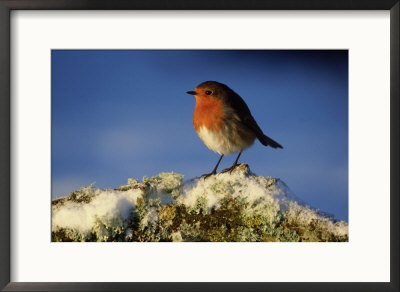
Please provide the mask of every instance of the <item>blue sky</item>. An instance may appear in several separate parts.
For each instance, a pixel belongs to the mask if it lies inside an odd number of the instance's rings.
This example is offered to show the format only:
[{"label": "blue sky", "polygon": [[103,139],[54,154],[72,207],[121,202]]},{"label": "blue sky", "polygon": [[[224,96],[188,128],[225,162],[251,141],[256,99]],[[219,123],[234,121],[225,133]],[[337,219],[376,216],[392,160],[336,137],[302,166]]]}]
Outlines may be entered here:
[{"label": "blue sky", "polygon": [[[185,93],[204,81],[213,80],[224,83],[243,97],[264,133],[284,146],[283,150],[263,146],[257,141],[241,155],[239,162],[246,162],[256,174],[281,178],[297,196],[314,207],[333,214],[340,219],[348,221],[348,51],[320,51],[312,50],[298,51],[260,50],[256,51],[232,50],[53,50],[52,55],[52,197],[63,196],[80,187],[95,182],[97,187],[116,187],[125,183],[130,176],[140,179],[144,176],[152,176],[164,171],[172,171],[184,174],[186,179],[210,172],[220,156],[209,150],[198,137],[192,125],[192,116],[195,105],[194,97]],[[237,156],[233,155],[223,157],[219,170],[229,167]]]}]

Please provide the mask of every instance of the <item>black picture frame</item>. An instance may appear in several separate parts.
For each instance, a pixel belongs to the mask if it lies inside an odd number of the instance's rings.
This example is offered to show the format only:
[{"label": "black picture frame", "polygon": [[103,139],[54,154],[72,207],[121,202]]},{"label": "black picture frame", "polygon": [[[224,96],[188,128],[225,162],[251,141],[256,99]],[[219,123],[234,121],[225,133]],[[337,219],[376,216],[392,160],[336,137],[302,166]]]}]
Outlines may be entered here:
[{"label": "black picture frame", "polygon": [[[5,291],[233,291],[364,291],[399,291],[399,157],[399,83],[400,79],[399,70],[399,24],[400,0],[266,0],[262,1],[252,0],[245,1],[241,0],[196,0],[192,1],[184,0],[141,0],[137,1],[123,0],[29,0],[0,0],[0,142],[0,287]],[[10,216],[10,149],[10,89],[10,11],[15,10],[51,10],[120,10],[124,9],[139,10],[291,10],[390,10],[390,67],[391,73],[390,96],[390,133],[391,137],[390,146],[391,172],[390,181],[390,218],[390,282],[386,283],[351,282],[335,283],[293,283],[262,282],[252,283],[122,283],[55,283],[51,282],[43,283],[10,282]]]}]

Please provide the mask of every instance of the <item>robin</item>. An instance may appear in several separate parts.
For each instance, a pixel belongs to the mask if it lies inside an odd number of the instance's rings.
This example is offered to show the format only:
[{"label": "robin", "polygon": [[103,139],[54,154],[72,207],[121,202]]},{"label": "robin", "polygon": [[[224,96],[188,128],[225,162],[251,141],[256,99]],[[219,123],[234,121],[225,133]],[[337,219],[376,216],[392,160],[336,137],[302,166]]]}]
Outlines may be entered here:
[{"label": "robin", "polygon": [[221,155],[215,167],[210,173],[201,176],[205,178],[215,174],[223,156],[235,153],[239,153],[235,161],[231,167],[224,170],[221,172],[231,172],[238,164],[238,160],[243,150],[247,148],[253,144],[256,138],[264,145],[274,148],[283,148],[280,144],[265,135],[256,122],[244,100],[236,93],[226,85],[215,81],[206,81],[197,86],[194,91],[188,91],[187,93],[195,96],[196,100],[196,104],[193,116],[193,124],[196,131],[200,138],[209,149]]}]

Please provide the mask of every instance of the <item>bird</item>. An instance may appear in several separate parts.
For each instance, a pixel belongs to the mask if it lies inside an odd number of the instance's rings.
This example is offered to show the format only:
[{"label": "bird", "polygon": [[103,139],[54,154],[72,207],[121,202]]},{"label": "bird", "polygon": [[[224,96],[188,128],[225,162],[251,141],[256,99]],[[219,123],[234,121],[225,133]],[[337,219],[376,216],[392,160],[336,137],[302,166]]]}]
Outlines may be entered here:
[{"label": "bird", "polygon": [[195,108],[193,114],[193,125],[195,130],[200,138],[209,149],[219,154],[220,157],[214,169],[209,173],[201,175],[204,179],[217,173],[217,169],[224,155],[228,155],[238,153],[236,160],[231,167],[225,169],[220,173],[231,172],[239,165],[238,161],[243,151],[252,145],[256,138],[264,145],[274,148],[284,148],[278,143],[265,135],[250,112],[249,108],[243,99],[235,92],[225,84],[215,81],[205,81],[198,85],[194,91],[187,91],[187,94],[193,95],[196,100]]}]

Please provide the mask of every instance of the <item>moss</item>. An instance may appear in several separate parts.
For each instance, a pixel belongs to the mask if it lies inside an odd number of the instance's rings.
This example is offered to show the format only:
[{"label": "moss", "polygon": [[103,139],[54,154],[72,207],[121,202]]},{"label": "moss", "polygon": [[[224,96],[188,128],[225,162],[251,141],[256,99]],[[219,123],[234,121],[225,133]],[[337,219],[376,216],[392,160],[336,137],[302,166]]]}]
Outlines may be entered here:
[{"label": "moss", "polygon": [[[239,198],[226,197],[221,200],[221,207],[207,211],[205,198],[199,199],[195,208],[189,208],[182,204],[165,205],[158,208],[158,202],[141,197],[137,201],[137,207],[130,221],[126,222],[120,217],[115,217],[111,220],[97,219],[92,231],[85,236],[72,231],[62,229],[52,233],[52,241],[209,241],[214,242],[229,241],[264,241],[273,242],[282,241],[287,242],[310,241],[347,241],[347,235],[341,238],[334,235],[321,228],[321,222],[315,221],[309,226],[305,226],[287,223],[287,219],[284,215],[279,213],[273,220],[269,217],[257,212],[251,213],[244,213],[247,203]],[[143,224],[143,220],[149,213],[150,208],[156,208],[159,220]],[[129,229],[129,234],[125,231]]]},{"label": "moss", "polygon": [[149,178],[145,177],[143,177],[143,183],[150,185],[158,191],[156,192],[165,192],[171,194],[174,198],[178,197],[181,193],[183,184],[183,175],[172,172],[163,172],[155,176]]},{"label": "moss", "polygon": [[164,228],[160,225],[161,220],[151,221],[147,218],[155,211],[157,215],[157,218],[161,218],[159,213],[162,209],[160,205],[161,202],[160,199],[151,199],[146,195],[138,198],[135,212],[132,216],[132,220],[129,226],[133,231],[132,241],[170,241],[170,234],[166,233]]},{"label": "moss", "polygon": [[96,195],[95,190],[93,187],[94,183],[93,183],[88,186],[81,187],[79,190],[75,190],[65,197],[57,198],[53,200],[52,201],[52,207],[54,208],[58,208],[64,206],[66,202],[85,203],[89,203]]},{"label": "moss", "polygon": [[[200,198],[193,209],[181,204],[175,204],[159,206],[157,201],[142,197],[137,199],[137,206],[131,217],[130,221],[125,221],[120,217],[115,217],[111,220],[106,220],[98,217],[91,232],[85,235],[79,234],[70,230],[62,229],[52,233],[52,241],[209,241],[214,242],[229,241],[263,241],[273,242],[282,241],[287,242],[310,241],[346,241],[348,236],[338,237],[322,228],[322,222],[316,221],[308,226],[292,223],[288,224],[287,219],[283,213],[278,213],[273,219],[258,212],[245,212],[247,203],[241,199],[229,196],[222,198],[220,207],[207,211],[205,198]],[[144,218],[148,216],[151,208],[157,212],[158,220],[144,224]]]},{"label": "moss", "polygon": [[144,182],[142,183],[141,183],[137,180],[129,177],[127,185],[122,185],[115,189],[115,190],[120,191],[127,191],[133,189],[139,189],[144,193],[148,191],[148,189],[150,186],[149,184]]},{"label": "moss", "polygon": [[53,200],[52,201],[52,207],[60,207],[64,205],[67,200],[66,198],[58,198]]},{"label": "moss", "polygon": [[219,181],[215,183],[209,188],[215,193],[218,194],[229,194],[233,193],[233,189],[232,185],[228,182]]},{"label": "moss", "polygon": [[52,232],[51,237],[51,241],[54,242],[69,242],[74,241],[73,239],[68,236],[67,235],[64,228],[62,228]]},{"label": "moss", "polygon": [[88,186],[84,187],[82,187],[78,190],[73,191],[67,198],[68,201],[70,201],[78,203],[88,203],[92,200],[95,195],[95,193],[93,187],[94,183],[93,183]]},{"label": "moss", "polygon": [[199,197],[196,201],[195,206],[192,208],[191,213],[196,214],[206,214],[208,213],[207,200],[205,197]]},{"label": "moss", "polygon": [[[288,205],[287,209],[282,210],[279,205],[269,194],[279,191],[277,184],[279,180],[274,178],[256,177],[250,171],[247,165],[238,167],[241,172],[241,177],[234,180],[217,180],[204,189],[204,193],[186,205],[178,198],[184,194],[183,187],[183,176],[175,173],[161,173],[155,177],[143,178],[143,182],[133,179],[129,179],[128,184],[115,189],[122,192],[134,189],[142,189],[142,195],[136,201],[136,205],[126,220],[119,214],[111,218],[107,217],[96,217],[95,222],[91,230],[83,234],[77,231],[66,228],[60,228],[52,231],[52,241],[204,241],[211,242],[215,241],[288,242],[321,241],[348,241],[347,231],[341,233],[336,230],[346,230],[347,223],[343,222],[336,222],[331,218],[325,217],[316,211],[296,204]],[[53,208],[60,208],[68,201],[83,204],[91,202],[98,192],[91,185],[71,193],[68,197],[57,199],[52,202]],[[255,179],[251,182],[256,185],[255,190],[261,189],[265,190],[265,196],[257,196],[250,201],[251,196],[242,192],[246,177]],[[170,194],[173,199],[166,202],[162,200],[162,194]],[[210,208],[207,192],[212,192],[213,198],[213,204]]]},{"label": "moss", "polygon": [[62,228],[52,232],[52,241],[55,242],[79,242],[90,241],[88,242],[94,241],[98,241],[95,239],[97,239],[96,235],[91,232],[83,233],[78,232],[78,231],[68,228]]},{"label": "moss", "polygon": [[175,217],[176,215],[175,208],[169,205],[166,205],[162,207],[159,212],[159,217],[162,221],[171,222],[172,224],[172,221]]},{"label": "moss", "polygon": [[111,218],[103,217],[96,217],[95,222],[92,228],[92,233],[96,235],[96,241],[112,242],[119,241],[125,241],[125,233],[127,225],[123,217],[119,214]]}]

